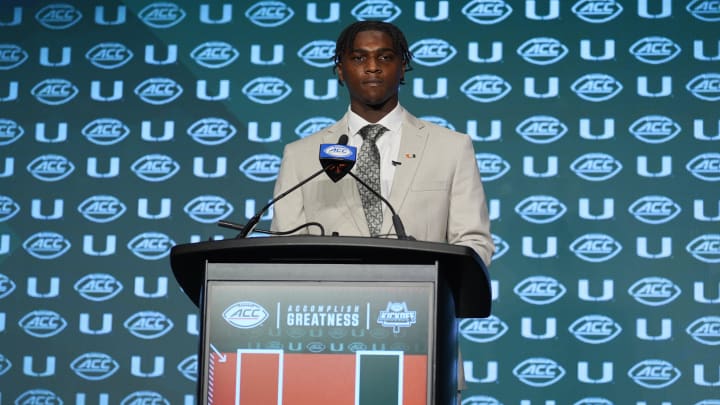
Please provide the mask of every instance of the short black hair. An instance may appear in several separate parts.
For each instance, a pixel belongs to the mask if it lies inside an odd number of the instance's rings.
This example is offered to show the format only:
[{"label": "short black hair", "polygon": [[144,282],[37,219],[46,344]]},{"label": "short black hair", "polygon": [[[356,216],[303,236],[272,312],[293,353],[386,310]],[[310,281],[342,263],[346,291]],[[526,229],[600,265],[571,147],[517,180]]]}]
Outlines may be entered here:
[{"label": "short black hair", "polygon": [[336,72],[337,67],[346,51],[352,48],[356,35],[361,32],[368,31],[378,31],[386,33],[391,39],[395,50],[401,56],[402,60],[405,64],[405,71],[413,70],[410,64],[412,58],[412,54],[410,50],[404,34],[396,25],[381,21],[369,20],[355,22],[346,27],[340,34],[336,42],[335,52],[332,58],[334,63],[333,72]]}]

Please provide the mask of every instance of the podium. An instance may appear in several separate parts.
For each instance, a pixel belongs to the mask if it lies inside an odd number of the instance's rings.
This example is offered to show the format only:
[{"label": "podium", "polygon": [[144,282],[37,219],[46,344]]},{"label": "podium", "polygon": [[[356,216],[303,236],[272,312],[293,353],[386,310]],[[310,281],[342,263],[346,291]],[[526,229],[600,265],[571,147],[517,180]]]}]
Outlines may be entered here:
[{"label": "podium", "polygon": [[198,372],[198,404],[266,405],[379,404],[454,404],[456,399],[457,377],[457,318],[480,318],[490,316],[491,290],[486,268],[475,252],[468,247],[441,243],[357,237],[288,236],[212,241],[179,245],[172,247],[170,258],[173,274],[183,291],[201,311],[201,333]]}]

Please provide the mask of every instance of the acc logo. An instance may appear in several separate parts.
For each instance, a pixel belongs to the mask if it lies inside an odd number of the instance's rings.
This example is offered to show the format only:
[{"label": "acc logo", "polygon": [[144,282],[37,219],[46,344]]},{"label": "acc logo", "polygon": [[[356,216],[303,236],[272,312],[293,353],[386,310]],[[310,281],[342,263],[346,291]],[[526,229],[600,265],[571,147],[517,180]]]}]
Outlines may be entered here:
[{"label": "acc logo", "polygon": [[260,182],[267,182],[274,181],[277,177],[281,162],[281,158],[277,156],[269,154],[256,154],[243,161],[239,167],[239,170],[252,180]]},{"label": "acc logo", "polygon": [[706,316],[698,319],[688,326],[686,331],[692,338],[700,343],[713,346],[720,345],[720,317],[716,316]]},{"label": "acc logo", "polygon": [[294,11],[284,3],[279,1],[262,1],[253,5],[246,11],[245,16],[253,23],[262,27],[274,27],[279,26],[290,20],[294,16]]},{"label": "acc logo", "polygon": [[401,9],[389,0],[366,0],[356,5],[351,11],[351,14],[358,20],[380,20],[386,22],[390,22],[396,19],[401,13]]},{"label": "acc logo", "polygon": [[15,400],[15,404],[55,404],[62,405],[63,403],[62,399],[57,395],[51,391],[44,389],[35,389],[26,391]]},{"label": "acc logo", "polygon": [[127,246],[130,251],[138,257],[147,260],[157,260],[165,257],[170,253],[170,248],[175,245],[175,242],[166,235],[158,232],[146,232],[136,236],[129,242]]},{"label": "acc logo", "polygon": [[651,36],[640,39],[631,46],[630,53],[636,57],[640,61],[650,64],[660,64],[665,63],[675,58],[680,53],[681,49],[678,45],[668,38],[657,36]]},{"label": "acc logo", "polygon": [[96,223],[105,223],[112,222],[126,212],[126,206],[120,200],[113,196],[109,195],[94,195],[84,200],[78,207],[78,211],[82,214],[84,218]]},{"label": "acc logo", "polygon": [[0,70],[10,70],[22,64],[28,59],[28,55],[26,51],[22,48],[17,45],[11,44],[0,44]]},{"label": "acc logo", "polygon": [[210,41],[199,45],[192,51],[190,55],[198,64],[207,68],[221,68],[230,64],[236,60],[239,55],[239,51],[229,44],[221,41]]},{"label": "acc logo", "polygon": [[32,176],[42,181],[51,182],[62,180],[72,173],[75,167],[71,162],[61,155],[47,154],[36,158],[28,164],[27,169]]},{"label": "acc logo", "polygon": [[286,98],[292,91],[291,87],[283,80],[276,77],[266,76],[254,79],[248,83],[242,88],[242,92],[251,100],[260,104],[271,104],[276,103]]},{"label": "acc logo", "polygon": [[513,373],[519,380],[528,385],[535,387],[544,387],[552,385],[561,379],[565,374],[565,369],[553,360],[546,358],[529,358],[519,364],[513,369]]},{"label": "acc logo", "polygon": [[180,167],[178,163],[168,156],[160,154],[151,154],[141,157],[132,164],[131,169],[136,175],[144,180],[152,182],[162,182],[172,177],[179,171]]},{"label": "acc logo", "polygon": [[328,117],[312,117],[307,119],[298,125],[295,129],[295,133],[301,138],[303,138],[321,130],[337,122],[333,119]]},{"label": "acc logo", "polygon": [[1,376],[7,372],[11,367],[12,369],[12,364],[8,358],[1,354],[0,355],[0,376]]},{"label": "acc logo", "polygon": [[24,129],[19,125],[15,121],[6,119],[0,119],[0,146],[8,145],[18,140],[24,133]]},{"label": "acc logo", "polygon": [[508,162],[498,155],[489,153],[479,153],[475,155],[478,168],[481,174],[483,181],[487,181],[487,182],[495,180],[501,177],[510,170],[510,165]]},{"label": "acc logo", "polygon": [[705,234],[696,238],[687,245],[686,249],[692,256],[701,261],[708,263],[720,263],[720,234]]},{"label": "acc logo", "polygon": [[467,318],[462,320],[459,325],[459,331],[461,335],[470,341],[478,343],[485,343],[495,341],[505,334],[509,329],[508,325],[496,316],[493,315],[487,318]]},{"label": "acc logo", "polygon": [[109,146],[120,142],[128,136],[131,130],[121,121],[113,118],[98,118],[87,124],[82,128],[81,133],[92,143],[103,146]]},{"label": "acc logo", "polygon": [[155,405],[171,405],[170,401],[169,401],[159,393],[152,391],[137,391],[132,393],[127,396],[122,400],[120,405],[152,404]]},{"label": "acc logo", "polygon": [[637,219],[642,222],[650,224],[660,224],[668,222],[677,216],[681,211],[681,207],[671,199],[665,196],[653,195],[649,195],[641,198],[635,201],[629,208],[629,212]]},{"label": "acc logo", "polygon": [[516,128],[516,132],[529,142],[537,144],[546,144],[551,143],[561,138],[568,130],[567,126],[556,118],[544,115],[537,115],[528,118],[521,122]]},{"label": "acc logo", "polygon": [[35,18],[40,24],[49,29],[59,30],[68,28],[79,22],[82,17],[82,13],[70,4],[58,3],[49,5],[41,9],[35,14]]},{"label": "acc logo", "polygon": [[147,25],[154,28],[168,28],[174,26],[184,19],[186,15],[185,11],[173,3],[167,2],[156,2],[149,5],[142,9],[138,15],[139,18]]},{"label": "acc logo", "polygon": [[557,62],[567,55],[569,49],[557,39],[546,37],[536,37],[525,42],[517,49],[517,53],[526,61],[538,65],[549,65]]},{"label": "acc logo", "polygon": [[80,279],[74,284],[74,288],[82,297],[91,301],[98,302],[110,300],[119,294],[123,288],[122,284],[115,278],[112,275],[103,273],[93,273],[85,276]]},{"label": "acc logo", "polygon": [[660,306],[665,305],[675,300],[681,293],[681,289],[669,279],[658,277],[646,277],[636,282],[629,288],[628,292],[637,302],[650,306]]},{"label": "acc logo", "polygon": [[715,101],[720,100],[720,74],[716,73],[704,73],[706,74],[701,74],[695,77],[686,85],[686,89],[692,93],[696,97],[708,101]]},{"label": "acc logo", "polygon": [[622,246],[609,235],[597,233],[590,233],[582,236],[575,240],[570,246],[570,250],[581,259],[590,262],[597,263],[609,260],[618,254],[622,250]]},{"label": "acc logo", "polygon": [[659,115],[648,115],[638,119],[629,127],[629,131],[639,140],[651,144],[660,144],[668,141],[672,139],[681,132],[681,127],[673,120],[667,117]]},{"label": "acc logo", "polygon": [[595,397],[591,397],[589,398],[585,398],[579,401],[572,405],[613,405],[613,403],[607,399]]},{"label": "acc logo", "polygon": [[40,102],[49,105],[61,105],[66,103],[73,99],[79,92],[79,91],[75,85],[69,81],[64,79],[50,78],[52,79],[47,79],[35,85],[31,90],[31,94]]},{"label": "acc logo", "polygon": [[320,146],[324,149],[322,149],[320,155],[322,159],[322,157],[329,158],[345,158],[350,157],[355,155],[355,148],[343,145],[339,145],[335,144],[327,145],[324,144]]},{"label": "acc logo", "polygon": [[589,153],[579,157],[571,164],[570,168],[575,174],[584,179],[590,181],[604,181],[613,177],[622,170],[622,164],[610,155],[602,153]]},{"label": "acc logo", "polygon": [[636,364],[628,372],[628,376],[639,385],[651,389],[657,389],[666,387],[674,383],[681,375],[680,370],[675,367],[670,363],[666,361],[657,359],[649,359]]},{"label": "acc logo", "polygon": [[[4,298],[8,296],[15,290],[16,286],[13,280],[8,277],[4,274],[0,273],[0,299]],[[0,369],[2,369],[1,365]],[[2,374],[0,371],[0,375]]]},{"label": "acc logo", "polygon": [[505,1],[499,0],[473,0],[464,6],[461,11],[471,21],[478,24],[488,25],[495,24],[507,18],[512,12],[512,8]]},{"label": "acc logo", "polygon": [[180,373],[186,378],[191,381],[197,381],[198,373],[198,362],[197,355],[190,355],[183,360],[179,363],[177,368]]},{"label": "acc logo", "polygon": [[571,86],[571,89],[582,99],[593,102],[599,102],[609,100],[619,93],[623,88],[620,82],[619,82],[610,75],[598,73],[594,73],[585,75],[576,80]]},{"label": "acc logo", "polygon": [[199,222],[208,224],[213,223],[226,218],[233,212],[233,206],[222,197],[211,195],[202,195],[204,196],[199,196],[190,201],[185,205],[184,210],[192,219]]},{"label": "acc logo", "polygon": [[130,333],[139,338],[144,339],[154,339],[163,336],[173,328],[173,322],[168,317],[161,313],[156,311],[141,311],[136,313],[126,320],[123,325]]},{"label": "acc logo", "polygon": [[449,43],[445,40],[433,38],[429,38],[418,41],[411,45],[410,50],[413,55],[413,60],[422,65],[427,66],[438,66],[446,63],[450,60],[457,54],[457,50]]},{"label": "acc logo", "polygon": [[84,379],[92,381],[97,381],[105,379],[114,374],[119,368],[119,364],[110,356],[106,354],[97,352],[89,352],[79,356],[70,364],[70,368],[79,376]]},{"label": "acc logo", "polygon": [[307,350],[313,353],[320,353],[326,350],[326,345],[323,343],[319,341],[314,341],[316,342],[311,342],[307,343]]},{"label": "acc logo", "polygon": [[67,252],[70,248],[71,244],[63,235],[53,232],[39,232],[30,236],[23,244],[23,248],[31,255],[36,258],[44,260],[49,260],[57,258]]},{"label": "acc logo", "polygon": [[462,400],[461,405],[501,405],[503,404],[493,397],[483,396],[479,396],[475,395],[477,396],[472,396]]},{"label": "acc logo", "polygon": [[611,318],[601,315],[588,315],[578,319],[570,325],[569,332],[575,336],[579,340],[591,344],[600,344],[610,341],[620,334],[622,330],[621,326]]},{"label": "acc logo", "polygon": [[115,42],[104,42],[95,46],[86,52],[85,57],[90,63],[99,68],[106,69],[114,69],[123,66],[131,60],[133,56],[133,52],[123,44]]},{"label": "acc logo", "polygon": [[187,129],[187,133],[196,141],[199,143],[210,146],[224,143],[233,137],[237,131],[235,127],[226,120],[224,119],[213,117],[209,117],[198,120]]},{"label": "acc logo", "polygon": [[261,325],[266,320],[269,318],[269,314],[267,310],[257,303],[249,301],[241,301],[233,304],[225,309],[222,316],[233,327],[241,329],[251,329]]},{"label": "acc logo", "polygon": [[610,21],[619,15],[623,10],[622,6],[614,0],[579,0],[571,9],[576,16],[589,23],[602,23]]},{"label": "acc logo", "polygon": [[7,196],[0,195],[0,223],[8,220],[15,216],[20,210],[20,206],[11,198]]},{"label": "acc logo", "polygon": [[46,338],[54,336],[60,333],[67,325],[67,321],[54,311],[46,310],[35,310],[25,315],[17,324],[29,335],[40,338]]},{"label": "acc logo", "polygon": [[686,10],[692,14],[695,17],[701,20],[711,22],[720,21],[720,10],[717,5],[716,2],[708,0],[693,0],[686,6]]},{"label": "acc logo", "polygon": [[707,181],[720,181],[720,153],[705,153],[695,157],[686,165],[686,169],[697,178]]},{"label": "acc logo", "polygon": [[462,84],[460,89],[466,96],[475,101],[487,103],[501,99],[510,92],[512,88],[510,84],[501,77],[494,75],[477,75],[468,79]]},{"label": "acc logo", "polygon": [[526,198],[515,206],[515,212],[527,221],[538,224],[550,223],[560,218],[567,210],[566,206],[555,197],[543,195],[534,195]]},{"label": "acc logo", "polygon": [[492,257],[493,260],[497,260],[509,251],[509,244],[504,240],[500,237],[492,233],[492,239],[495,246],[495,251]]},{"label": "acc logo", "polygon": [[525,302],[536,305],[546,305],[554,302],[560,299],[566,293],[566,288],[554,278],[545,276],[532,276],[523,280],[514,287],[513,291]]},{"label": "acc logo", "polygon": [[309,65],[317,67],[328,67],[334,64],[333,60],[336,42],[328,40],[316,40],[306,44],[299,50],[297,56]]},{"label": "acc logo", "polygon": [[134,89],[134,93],[142,100],[147,103],[155,105],[161,105],[169,103],[173,101],[179,97],[183,91],[182,87],[172,79],[159,77],[157,78],[151,78],[146,80],[141,83]]}]

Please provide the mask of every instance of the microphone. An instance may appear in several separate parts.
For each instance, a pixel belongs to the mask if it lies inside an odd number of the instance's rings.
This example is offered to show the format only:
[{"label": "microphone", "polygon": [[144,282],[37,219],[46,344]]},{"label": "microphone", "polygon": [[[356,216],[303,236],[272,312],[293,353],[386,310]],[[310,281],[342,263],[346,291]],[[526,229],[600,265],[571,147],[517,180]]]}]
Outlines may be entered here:
[{"label": "microphone", "polygon": [[[327,165],[323,165],[321,161],[322,168],[286,191],[273,198],[252,217],[240,231],[236,238],[238,239],[245,238],[255,227],[260,220],[262,216],[271,206],[284,197],[307,183],[324,172],[333,172],[337,171],[337,167],[340,162],[332,161],[334,159],[340,159],[338,158],[330,157],[331,161]],[[325,144],[321,145],[321,157],[324,145],[328,149],[335,147],[353,148],[345,146],[349,138],[344,134],[340,136],[337,145],[333,144]],[[338,179],[344,176],[347,173],[343,173]]]}]

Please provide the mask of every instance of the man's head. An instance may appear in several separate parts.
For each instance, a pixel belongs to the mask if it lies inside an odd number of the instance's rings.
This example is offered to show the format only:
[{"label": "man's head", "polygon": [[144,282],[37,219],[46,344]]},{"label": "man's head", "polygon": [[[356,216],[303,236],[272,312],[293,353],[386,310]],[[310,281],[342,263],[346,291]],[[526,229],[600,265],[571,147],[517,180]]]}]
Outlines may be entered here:
[{"label": "man's head", "polygon": [[348,26],[340,35],[337,41],[334,59],[335,67],[340,83],[347,85],[350,96],[351,106],[357,113],[359,108],[367,109],[384,109],[388,111],[397,104],[399,86],[404,83],[404,73],[410,69],[410,61],[412,56],[403,33],[393,24],[376,21],[359,21]]}]

